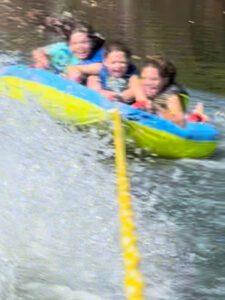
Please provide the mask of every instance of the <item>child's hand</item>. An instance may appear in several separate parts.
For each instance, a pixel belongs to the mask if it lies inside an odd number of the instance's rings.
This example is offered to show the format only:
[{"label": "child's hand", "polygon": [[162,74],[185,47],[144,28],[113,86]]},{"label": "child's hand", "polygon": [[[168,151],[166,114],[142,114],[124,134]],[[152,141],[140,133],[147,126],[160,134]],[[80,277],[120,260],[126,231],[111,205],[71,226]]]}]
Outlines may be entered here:
[{"label": "child's hand", "polygon": [[47,58],[45,59],[46,58],[41,58],[43,59],[39,60],[32,65],[34,68],[49,69],[49,62]]},{"label": "child's hand", "polygon": [[118,101],[118,94],[115,92],[107,90],[105,90],[100,93],[106,98],[111,101]]}]

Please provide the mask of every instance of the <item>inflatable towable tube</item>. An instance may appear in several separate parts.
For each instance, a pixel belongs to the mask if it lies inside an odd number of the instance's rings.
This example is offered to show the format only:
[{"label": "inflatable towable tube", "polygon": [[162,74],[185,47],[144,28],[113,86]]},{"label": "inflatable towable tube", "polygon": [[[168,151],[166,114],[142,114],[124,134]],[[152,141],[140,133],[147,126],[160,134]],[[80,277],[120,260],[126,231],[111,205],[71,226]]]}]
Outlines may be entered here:
[{"label": "inflatable towable tube", "polygon": [[22,65],[15,65],[6,67],[0,70],[0,95],[4,96],[25,102],[31,97],[36,99],[49,113],[53,117],[63,121],[69,121],[78,124],[89,124],[102,121],[108,119],[108,110],[115,108],[119,108],[128,133],[140,148],[144,148],[152,153],[161,157],[172,158],[198,158],[207,157],[214,153],[218,143],[218,131],[213,125],[209,123],[187,122],[186,127],[180,127],[169,121],[152,114],[132,108],[131,106],[121,103],[112,103],[96,92],[86,87],[46,70],[30,68]]}]

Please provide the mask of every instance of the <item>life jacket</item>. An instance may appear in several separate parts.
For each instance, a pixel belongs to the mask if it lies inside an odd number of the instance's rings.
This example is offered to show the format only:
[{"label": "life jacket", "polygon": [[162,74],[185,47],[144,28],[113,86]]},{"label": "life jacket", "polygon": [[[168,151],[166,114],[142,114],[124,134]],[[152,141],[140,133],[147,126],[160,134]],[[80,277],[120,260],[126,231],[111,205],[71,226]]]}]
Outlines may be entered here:
[{"label": "life jacket", "polygon": [[116,78],[110,75],[107,67],[103,65],[103,66],[100,71],[99,76],[101,85],[103,89],[113,91],[119,93],[128,88],[129,82],[130,77],[138,74],[137,68],[133,64],[129,64],[127,71],[124,75],[124,76],[120,78]]},{"label": "life jacket", "polygon": [[189,96],[187,92],[180,84],[175,83],[169,86],[154,99],[153,102],[154,103],[163,107],[166,107],[168,97],[175,95],[179,96],[183,110],[185,113],[189,100]]}]

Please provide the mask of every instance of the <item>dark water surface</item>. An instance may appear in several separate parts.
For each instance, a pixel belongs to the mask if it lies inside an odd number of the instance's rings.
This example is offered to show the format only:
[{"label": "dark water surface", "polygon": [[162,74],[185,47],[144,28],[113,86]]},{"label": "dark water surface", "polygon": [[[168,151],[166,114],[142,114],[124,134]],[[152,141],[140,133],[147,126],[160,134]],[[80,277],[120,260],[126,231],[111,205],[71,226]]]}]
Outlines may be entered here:
[{"label": "dark water surface", "polygon": [[[117,0],[49,1],[1,0],[0,65],[28,60],[31,49],[57,39],[52,34],[44,33],[31,24],[28,12],[35,8],[45,9],[47,13],[69,11],[76,11],[76,15],[90,22],[107,37],[121,38],[128,42],[136,56],[141,57],[156,53],[164,53],[178,65],[180,81],[185,84],[193,97],[192,105],[199,100],[204,102],[208,113],[221,131],[221,139],[217,153],[212,158],[201,160],[184,159],[176,161],[143,157],[133,152],[128,155],[129,167],[142,263],[146,286],[146,299],[161,300],[225,300],[225,187],[224,183],[225,165],[225,120],[224,116],[225,86],[225,0],[159,0],[155,1]],[[124,300],[122,259],[118,239],[118,221],[113,156],[112,137],[104,134],[100,140],[97,130],[81,131],[66,128],[52,120],[32,101],[30,106],[25,107],[8,99],[0,99],[0,141],[0,175],[1,207],[0,230],[0,300],[95,300],[97,296],[104,300]]]}]

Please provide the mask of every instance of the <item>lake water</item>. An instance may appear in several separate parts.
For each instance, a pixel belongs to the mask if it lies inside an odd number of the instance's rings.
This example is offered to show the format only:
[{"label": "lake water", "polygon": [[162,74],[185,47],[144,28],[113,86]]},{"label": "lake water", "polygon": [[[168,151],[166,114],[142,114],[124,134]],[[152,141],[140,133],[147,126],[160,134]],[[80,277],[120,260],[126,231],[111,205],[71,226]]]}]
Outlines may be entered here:
[{"label": "lake water", "polygon": [[[221,0],[190,0],[184,1],[170,0],[70,1],[34,1],[16,0],[12,2],[4,0],[0,4],[2,16],[0,39],[1,43],[0,65],[30,60],[29,55],[33,48],[50,42],[58,38],[48,33],[42,33],[31,23],[27,13],[35,8],[44,9],[47,13],[69,11],[74,11],[78,17],[90,22],[107,37],[120,38],[128,42],[136,56],[140,58],[156,53],[164,53],[176,63],[179,71],[179,79],[188,89],[192,97],[192,105],[200,100],[204,102],[206,110],[221,132],[221,140],[217,151],[212,158],[200,160],[168,160],[151,157],[142,157],[138,153],[128,152],[128,160],[132,195],[142,260],[141,268],[145,277],[145,287],[146,299],[161,300],[225,300],[225,213],[225,188],[224,184],[225,162],[225,119],[224,115],[225,87],[225,3]],[[1,213],[0,224],[0,300],[98,300],[125,300],[123,285],[123,265],[119,241],[119,229],[114,168],[112,137],[108,135],[101,135],[94,129],[83,131],[66,127],[52,120],[30,99],[30,106],[24,106],[9,99],[0,98],[0,124],[1,154],[0,167]]]}]

